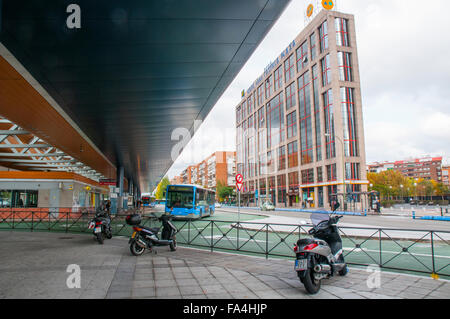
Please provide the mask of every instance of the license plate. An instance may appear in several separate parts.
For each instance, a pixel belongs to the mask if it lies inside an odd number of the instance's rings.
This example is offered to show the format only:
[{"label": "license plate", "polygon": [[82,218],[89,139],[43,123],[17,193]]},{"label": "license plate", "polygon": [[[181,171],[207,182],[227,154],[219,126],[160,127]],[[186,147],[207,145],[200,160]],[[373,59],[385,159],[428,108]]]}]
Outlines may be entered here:
[{"label": "license plate", "polygon": [[308,260],[306,259],[299,259],[301,260],[296,260],[295,267],[295,271],[302,271],[307,270],[308,262]]},{"label": "license plate", "polygon": [[136,235],[136,231],[135,233],[134,231],[131,237],[133,239],[134,239]]},{"label": "license plate", "polygon": [[101,227],[96,227],[94,231],[96,233],[101,233]]}]

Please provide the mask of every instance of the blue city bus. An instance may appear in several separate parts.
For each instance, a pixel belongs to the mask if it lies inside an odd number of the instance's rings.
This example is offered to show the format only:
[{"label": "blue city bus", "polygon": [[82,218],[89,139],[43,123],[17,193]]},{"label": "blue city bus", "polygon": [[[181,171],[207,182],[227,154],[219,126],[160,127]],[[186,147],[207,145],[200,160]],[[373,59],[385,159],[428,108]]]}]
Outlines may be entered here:
[{"label": "blue city bus", "polygon": [[166,192],[166,205],[165,209],[166,213],[171,213],[176,218],[197,219],[213,215],[215,211],[215,191],[203,188],[196,185],[168,185]]}]

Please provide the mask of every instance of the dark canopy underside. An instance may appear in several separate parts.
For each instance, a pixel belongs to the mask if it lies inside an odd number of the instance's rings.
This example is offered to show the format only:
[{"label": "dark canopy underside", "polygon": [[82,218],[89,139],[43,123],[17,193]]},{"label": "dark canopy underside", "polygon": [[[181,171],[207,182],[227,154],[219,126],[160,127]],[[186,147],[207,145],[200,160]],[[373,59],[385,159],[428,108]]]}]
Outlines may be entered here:
[{"label": "dark canopy underside", "polygon": [[[172,164],[171,151],[176,142],[171,140],[171,132],[178,127],[188,128],[192,134],[194,120],[203,120],[235,77],[284,9],[290,0],[131,0],[125,1],[103,0],[58,0],[2,0],[0,42],[5,45],[108,159],[117,166],[124,165],[126,177],[134,179],[142,192],[150,190],[168,170]],[[81,7],[81,29],[68,29],[66,25],[66,7],[73,2]]]}]

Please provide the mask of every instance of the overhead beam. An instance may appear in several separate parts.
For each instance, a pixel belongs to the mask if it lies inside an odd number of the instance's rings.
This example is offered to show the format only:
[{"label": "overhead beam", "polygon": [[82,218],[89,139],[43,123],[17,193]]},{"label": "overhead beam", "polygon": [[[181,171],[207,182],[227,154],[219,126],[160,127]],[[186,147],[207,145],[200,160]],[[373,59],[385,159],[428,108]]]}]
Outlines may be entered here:
[{"label": "overhead beam", "polygon": [[0,157],[51,157],[62,156],[66,156],[66,154],[64,153],[57,153],[39,154],[26,154],[8,153],[0,153]]},{"label": "overhead beam", "polygon": [[34,163],[38,164],[51,163],[68,163],[79,162],[76,160],[48,160],[44,161],[34,160],[16,159],[0,159],[0,162],[20,163]]},{"label": "overhead beam", "polygon": [[23,135],[32,134],[27,131],[23,130],[0,130],[0,136],[3,135],[9,135],[7,136],[14,135]]},{"label": "overhead beam", "polygon": [[[0,149],[17,148],[25,148],[29,149],[34,148],[48,148],[53,146],[46,144],[0,144]],[[33,156],[35,154],[26,154],[29,156]]]}]

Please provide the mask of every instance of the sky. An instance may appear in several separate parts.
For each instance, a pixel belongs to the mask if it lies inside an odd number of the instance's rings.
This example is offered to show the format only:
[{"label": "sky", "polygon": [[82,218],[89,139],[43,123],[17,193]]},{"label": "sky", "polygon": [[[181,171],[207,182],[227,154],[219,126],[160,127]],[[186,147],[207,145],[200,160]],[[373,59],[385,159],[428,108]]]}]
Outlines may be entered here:
[{"label": "sky", "polygon": [[[448,19],[448,1],[440,0],[421,1],[417,0],[335,0],[337,11],[354,14],[355,16],[361,84],[366,152],[367,162],[400,160],[414,157],[431,156],[442,156],[445,164],[450,164],[450,39],[447,33],[450,28],[450,19]],[[187,166],[198,163],[216,151],[235,151],[235,108],[241,100],[241,91],[249,88],[256,78],[262,74],[266,66],[278,56],[306,26],[304,18],[307,4],[316,1],[292,0],[284,12],[237,76],[219,100],[167,174],[171,178],[180,174]]]}]

